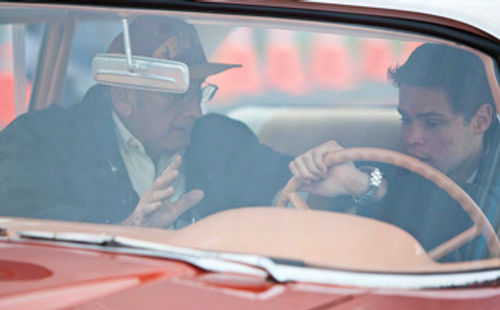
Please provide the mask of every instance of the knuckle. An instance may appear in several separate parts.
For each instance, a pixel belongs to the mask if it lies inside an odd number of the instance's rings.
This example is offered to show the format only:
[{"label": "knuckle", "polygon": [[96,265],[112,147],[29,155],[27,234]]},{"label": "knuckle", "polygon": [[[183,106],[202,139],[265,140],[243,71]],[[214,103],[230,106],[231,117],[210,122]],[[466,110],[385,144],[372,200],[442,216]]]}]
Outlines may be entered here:
[{"label": "knuckle", "polygon": [[329,146],[333,146],[337,145],[337,142],[334,140],[329,140],[325,145]]},{"label": "knuckle", "polygon": [[328,147],[334,149],[336,149],[340,147],[340,146],[336,141],[332,140],[330,141],[329,142]]},{"label": "knuckle", "polygon": [[304,160],[305,163],[309,163],[311,160],[311,156],[310,155],[312,154],[308,154],[308,156],[304,156],[303,160]]}]

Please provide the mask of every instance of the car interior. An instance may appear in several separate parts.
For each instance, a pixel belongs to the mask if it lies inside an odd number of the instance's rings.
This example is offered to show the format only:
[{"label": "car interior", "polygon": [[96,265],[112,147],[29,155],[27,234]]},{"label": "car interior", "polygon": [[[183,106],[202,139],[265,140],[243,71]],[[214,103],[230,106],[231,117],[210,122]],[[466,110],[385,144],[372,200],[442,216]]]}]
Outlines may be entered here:
[{"label": "car interior", "polygon": [[[234,42],[234,33],[240,34],[244,31],[251,36],[255,55],[236,54],[230,61],[243,64],[243,73],[235,72],[232,77],[210,79],[221,89],[221,95],[203,107],[205,112],[222,113],[247,124],[264,144],[280,152],[295,156],[333,138],[346,148],[372,147],[398,151],[401,118],[396,109],[397,91],[384,76],[389,66],[395,66],[408,56],[407,46],[414,47],[421,43],[439,41],[428,37],[373,28],[307,23],[299,28],[293,24],[271,19],[267,22],[230,19],[224,24],[214,17],[197,18],[178,12],[179,17],[193,21],[201,34],[211,33],[212,40],[205,39],[205,49],[210,59],[215,59],[249,43]],[[319,212],[307,217],[297,217],[280,209],[266,215],[243,209],[224,216],[224,222],[233,217],[249,219],[246,235],[238,235],[236,239],[245,241],[251,251],[266,253],[271,256],[278,256],[285,250],[287,257],[296,258],[309,249],[322,248],[325,252],[315,254],[309,263],[316,265],[328,264],[348,265],[355,269],[362,269],[367,260],[372,260],[371,265],[382,271],[385,267],[399,268],[393,264],[404,262],[403,270],[420,269],[425,265],[428,271],[438,268],[412,236],[389,224],[380,225],[370,220],[353,218],[348,214],[342,215],[336,228],[327,227],[331,222],[321,222],[321,218],[330,218]],[[20,102],[2,103],[15,112],[0,125],[5,126],[21,113],[45,108],[51,104],[71,105],[78,102],[86,89],[94,83],[89,64],[96,51],[104,52],[103,47],[121,28],[119,16],[87,12],[81,15],[58,15],[50,11],[37,25],[27,25],[24,31],[37,48],[27,48],[23,53],[29,61],[25,64],[28,80],[23,84],[32,85],[29,94],[30,104],[21,106]],[[350,86],[341,85],[346,81],[332,81],[333,88],[318,90],[308,86],[317,82],[309,75],[293,90],[280,87],[287,79],[286,74],[259,71],[265,58],[273,59],[273,50],[280,58],[308,57],[310,51],[298,56],[293,53],[304,53],[304,43],[312,42],[315,36],[328,34],[343,42],[337,45],[352,56],[352,71],[347,79],[355,79]],[[307,243],[309,239],[301,239],[300,231],[312,230],[316,227],[323,235],[317,239],[324,244],[324,231],[330,231],[329,236],[335,236],[338,231],[349,231],[351,237],[365,243],[359,255],[359,261],[352,261],[352,250],[345,252],[351,255],[331,257],[332,249]],[[225,227],[222,232],[214,228],[221,225],[216,214],[208,220],[189,227],[181,234],[169,233],[168,238],[174,245],[190,245],[202,249],[205,244],[198,244],[199,236],[209,231],[214,232],[213,241],[219,233],[231,231],[231,227]],[[268,239],[274,242],[291,236],[302,242],[300,247],[285,249],[269,244],[251,243],[260,232],[256,228],[265,226],[279,217],[283,223],[272,223],[277,227],[288,225],[282,230],[274,230],[275,237]],[[373,232],[394,245],[395,252],[373,257],[375,245],[355,234],[355,230],[348,228],[355,224],[373,228]],[[84,48],[78,38],[85,35],[91,29],[101,29],[104,37],[94,45]],[[230,94],[222,91],[240,82],[252,81],[254,69],[266,78]],[[309,195],[308,202],[314,209],[323,209],[325,201],[314,195]],[[214,243],[208,248],[230,249],[236,241],[233,237],[226,245],[223,240]],[[274,38],[273,30],[280,31],[280,38],[297,36],[294,40],[281,41]],[[20,10],[19,18],[31,21],[29,11]],[[5,28],[18,20],[2,16],[6,22],[0,27]],[[82,50],[82,55],[67,52],[71,47]],[[377,52],[378,59],[366,60],[368,54]],[[332,243],[342,244],[344,237],[339,235]],[[314,64],[308,63],[309,67],[303,69],[309,74]],[[14,48],[24,48],[13,40]],[[379,63],[386,69],[380,70],[375,65]],[[280,53],[272,49],[274,43],[282,45],[275,47]],[[376,63],[369,65],[363,66],[364,61]],[[357,96],[365,90],[369,95]],[[267,236],[262,235],[258,240],[265,240]],[[388,264],[390,256],[396,259]],[[302,87],[300,94],[293,92]],[[17,99],[22,91],[16,90]],[[233,221],[240,226],[242,221]],[[401,254],[407,258],[401,261]],[[227,48],[221,51],[219,46]],[[271,231],[263,229],[262,233]]]}]

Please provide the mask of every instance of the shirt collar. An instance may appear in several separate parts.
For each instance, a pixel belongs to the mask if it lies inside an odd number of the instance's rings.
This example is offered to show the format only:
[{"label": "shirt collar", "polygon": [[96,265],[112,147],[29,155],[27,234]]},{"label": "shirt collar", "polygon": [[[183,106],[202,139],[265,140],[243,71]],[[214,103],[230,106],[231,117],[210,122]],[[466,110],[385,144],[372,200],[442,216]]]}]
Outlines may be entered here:
[{"label": "shirt collar", "polygon": [[475,179],[476,178],[478,173],[478,169],[475,169],[473,172],[468,178],[468,179],[464,182],[469,184],[474,183]]},{"label": "shirt collar", "polygon": [[465,182],[468,183],[473,183],[475,182],[478,175],[478,172],[481,166],[485,164],[486,159],[489,155],[491,151],[491,141],[488,139],[484,139],[484,151],[481,157],[480,163],[479,164],[476,168],[466,180]]},{"label": "shirt collar", "polygon": [[141,153],[146,154],[145,148],[144,147],[140,140],[135,137],[128,129],[123,123],[113,110],[112,116],[115,126],[119,143],[123,146],[126,151],[133,152],[137,152]]}]

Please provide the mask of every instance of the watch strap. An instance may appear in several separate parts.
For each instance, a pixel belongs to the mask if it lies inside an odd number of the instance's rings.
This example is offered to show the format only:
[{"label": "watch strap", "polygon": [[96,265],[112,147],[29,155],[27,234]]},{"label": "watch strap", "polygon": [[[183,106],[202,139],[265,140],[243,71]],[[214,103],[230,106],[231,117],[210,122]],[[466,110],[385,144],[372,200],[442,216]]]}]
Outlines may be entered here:
[{"label": "watch strap", "polygon": [[369,177],[368,187],[367,190],[357,197],[353,196],[354,202],[359,205],[365,205],[370,203],[374,201],[377,194],[381,186],[383,178],[383,174],[380,169],[374,166],[362,166],[358,168],[359,170],[367,173]]}]

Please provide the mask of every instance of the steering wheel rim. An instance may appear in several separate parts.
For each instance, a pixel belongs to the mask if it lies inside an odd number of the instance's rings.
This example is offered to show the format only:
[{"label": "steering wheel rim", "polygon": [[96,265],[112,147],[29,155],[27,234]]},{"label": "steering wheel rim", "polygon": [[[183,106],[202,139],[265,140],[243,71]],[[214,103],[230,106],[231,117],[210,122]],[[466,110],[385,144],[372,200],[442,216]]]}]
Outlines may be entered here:
[{"label": "steering wheel rim", "polygon": [[[491,257],[500,257],[500,241],[489,221],[481,209],[471,197],[459,186],[454,181],[437,169],[411,156],[395,151],[377,148],[350,148],[331,152],[325,155],[324,160],[327,167],[344,162],[351,161],[373,161],[390,164],[407,169],[422,176],[435,184],[453,198],[471,218],[473,222],[473,226],[451,238],[428,252],[429,256],[434,259],[440,258],[481,234],[486,238]],[[310,209],[307,204],[296,192],[300,185],[299,181],[293,176],[283,189],[278,199],[277,204],[278,207],[285,207],[290,201],[296,209],[306,210]]]}]

